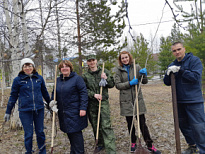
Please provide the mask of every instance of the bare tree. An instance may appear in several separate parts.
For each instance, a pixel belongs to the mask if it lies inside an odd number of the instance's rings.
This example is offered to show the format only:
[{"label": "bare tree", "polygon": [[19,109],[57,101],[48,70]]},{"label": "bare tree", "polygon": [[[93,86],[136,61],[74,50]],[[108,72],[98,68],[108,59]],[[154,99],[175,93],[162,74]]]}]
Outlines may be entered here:
[{"label": "bare tree", "polygon": [[[8,31],[8,40],[11,53],[11,59],[16,59],[16,57],[20,57],[21,56],[21,52],[19,52],[19,39],[18,34],[19,30],[18,29],[19,25],[18,16],[17,10],[18,10],[17,6],[18,2],[17,0],[12,0],[13,12],[14,13],[10,16],[9,12],[8,1],[6,0],[4,0],[4,5],[6,18],[6,22]],[[11,128],[13,129],[18,127],[22,127],[21,123],[19,119],[18,108],[17,103],[16,103],[12,118],[11,119]],[[19,71],[20,64],[18,60],[13,60],[12,63],[12,70],[13,70],[11,74],[11,79],[13,80],[16,76],[17,73],[18,75],[18,69]],[[13,18],[13,19],[11,18],[12,16]],[[11,22],[12,21],[14,22]]]}]

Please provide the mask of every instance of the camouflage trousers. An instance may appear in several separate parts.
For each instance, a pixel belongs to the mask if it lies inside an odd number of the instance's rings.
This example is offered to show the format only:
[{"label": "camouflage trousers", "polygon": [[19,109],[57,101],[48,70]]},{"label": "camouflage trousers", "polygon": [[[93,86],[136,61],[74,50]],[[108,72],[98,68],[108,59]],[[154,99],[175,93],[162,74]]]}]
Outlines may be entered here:
[{"label": "camouflage trousers", "polygon": [[[102,146],[104,147],[107,154],[116,154],[116,150],[115,137],[114,132],[111,126],[110,113],[109,102],[107,101],[102,101],[101,104],[100,122],[99,127],[98,145],[98,146]],[[94,135],[96,139],[97,124],[98,116],[99,103],[96,100],[96,102],[89,102],[88,109],[88,117],[93,129]]]}]

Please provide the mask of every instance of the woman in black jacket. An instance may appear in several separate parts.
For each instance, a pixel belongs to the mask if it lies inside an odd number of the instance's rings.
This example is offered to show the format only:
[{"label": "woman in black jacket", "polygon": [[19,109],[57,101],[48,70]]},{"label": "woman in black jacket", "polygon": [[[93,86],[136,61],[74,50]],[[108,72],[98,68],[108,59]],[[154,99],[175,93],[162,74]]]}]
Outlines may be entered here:
[{"label": "woman in black jacket", "polygon": [[[83,77],[78,76],[77,73],[73,72],[73,66],[71,62],[67,60],[62,60],[64,61],[61,61],[58,67],[61,73],[60,77],[57,78],[56,91],[56,103],[55,101],[51,101],[50,103],[50,107],[54,107],[57,102],[57,104],[59,121],[61,130],[66,133],[70,141],[71,147],[71,152],[69,153],[76,154],[83,154],[84,152],[84,141],[82,133],[82,130],[87,127],[88,124],[87,119],[86,113],[88,102],[88,98],[86,86],[82,78]],[[53,99],[53,95],[52,93],[52,97]]]}]

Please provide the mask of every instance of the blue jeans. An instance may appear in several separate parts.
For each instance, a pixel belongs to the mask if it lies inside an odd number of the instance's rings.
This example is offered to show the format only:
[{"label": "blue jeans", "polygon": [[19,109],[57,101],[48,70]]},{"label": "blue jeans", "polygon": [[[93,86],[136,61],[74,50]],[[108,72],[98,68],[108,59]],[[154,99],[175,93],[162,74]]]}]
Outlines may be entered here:
[{"label": "blue jeans", "polygon": [[44,109],[39,109],[41,110],[31,111],[23,111],[19,112],[19,116],[23,126],[24,130],[24,142],[26,150],[26,154],[30,154],[32,153],[32,149],[33,131],[33,127],[35,127],[35,131],[37,139],[37,142],[39,150],[39,154],[46,154],[45,139],[45,135],[43,129],[44,131]]},{"label": "blue jeans", "polygon": [[181,131],[184,136],[186,141],[189,145],[193,145],[196,144],[200,151],[200,154],[205,154],[205,118],[204,107],[204,103],[178,103],[178,110],[179,126]]},{"label": "blue jeans", "polygon": [[67,133],[68,139],[69,137],[71,147],[71,151],[70,154],[84,154],[84,141],[82,133],[82,131],[78,131],[80,132],[71,133]]}]

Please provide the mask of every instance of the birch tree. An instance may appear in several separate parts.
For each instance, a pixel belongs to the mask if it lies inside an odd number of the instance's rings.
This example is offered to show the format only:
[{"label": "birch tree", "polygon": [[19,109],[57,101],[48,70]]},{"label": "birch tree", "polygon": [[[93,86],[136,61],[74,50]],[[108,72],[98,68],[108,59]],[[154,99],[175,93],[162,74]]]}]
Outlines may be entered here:
[{"label": "birch tree", "polygon": [[[12,0],[13,12],[12,16],[11,14],[9,12],[8,1],[6,0],[4,0],[4,4],[6,20],[7,27],[8,31],[9,39],[9,45],[11,53],[11,59],[14,59],[11,61],[12,65],[12,70],[13,70],[11,74],[11,79],[13,80],[16,76],[18,73],[20,66],[19,60],[13,60],[17,58],[15,57],[20,57],[21,53],[17,50],[19,50],[18,41],[19,40],[18,36],[19,28],[18,30],[19,25],[17,9],[18,9],[17,7],[18,1],[16,0]],[[20,127],[20,128],[22,127],[21,123],[19,119],[18,108],[18,103],[16,103],[15,108],[13,114],[13,116],[11,116],[11,128],[14,129]],[[12,17],[14,18],[12,20],[11,16]]]},{"label": "birch tree", "polygon": [[[1,72],[0,71],[1,75],[0,73],[1,83],[1,90],[2,94],[1,101],[1,108],[3,106],[4,102],[4,95],[5,85],[5,81],[4,68],[3,61],[0,62]],[[1,40],[0,43],[0,48],[1,52],[0,55],[0,59],[4,59],[3,58],[4,54],[3,56],[4,50],[4,46]]]}]

